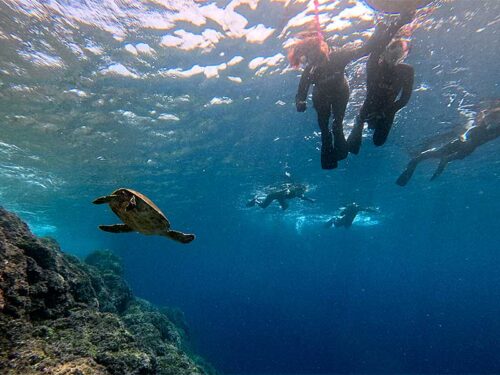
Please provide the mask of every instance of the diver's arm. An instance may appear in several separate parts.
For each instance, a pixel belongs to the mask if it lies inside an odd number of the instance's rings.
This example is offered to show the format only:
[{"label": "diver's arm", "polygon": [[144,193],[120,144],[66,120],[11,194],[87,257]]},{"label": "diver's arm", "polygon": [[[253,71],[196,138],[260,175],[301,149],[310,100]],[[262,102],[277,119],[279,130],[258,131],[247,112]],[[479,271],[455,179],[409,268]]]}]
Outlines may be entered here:
[{"label": "diver's arm", "polygon": [[401,77],[402,81],[402,92],[400,98],[394,102],[393,109],[395,113],[405,106],[409,101],[412,94],[414,79],[414,70],[412,66],[405,64],[401,64],[401,67],[403,70]]},{"label": "diver's arm", "polygon": [[375,32],[367,41],[360,45],[355,47],[343,47],[337,51],[335,56],[336,60],[341,61],[343,65],[346,65],[353,61],[357,60],[372,53],[377,44],[377,40],[378,36],[377,37]]},{"label": "diver's arm", "polygon": [[394,21],[390,23],[387,30],[389,41],[392,40],[397,33],[403,26],[412,22],[415,16],[415,12],[413,11],[414,12],[402,13],[401,13],[399,17]]},{"label": "diver's arm", "polygon": [[[341,65],[346,65],[353,61],[357,60],[372,53],[377,49],[381,49],[379,53],[380,55],[385,47],[386,46],[382,46],[384,42],[387,28],[386,24],[378,23],[376,27],[375,31],[368,40],[360,45],[356,46],[345,46],[339,49],[334,52],[334,60],[339,61]],[[386,44],[389,42],[387,40]]]},{"label": "diver's arm", "polygon": [[367,42],[366,46],[370,51],[370,58],[377,62],[380,56],[391,41],[402,27],[412,21],[414,17],[414,12],[409,13],[401,14],[398,19],[392,22],[388,25],[381,22],[377,23],[374,33]]},{"label": "diver's arm", "polygon": [[312,66],[310,65],[305,68],[303,72],[300,80],[298,90],[295,99],[296,107],[298,112],[304,112],[306,109],[306,101],[309,89],[312,82],[311,76]]}]

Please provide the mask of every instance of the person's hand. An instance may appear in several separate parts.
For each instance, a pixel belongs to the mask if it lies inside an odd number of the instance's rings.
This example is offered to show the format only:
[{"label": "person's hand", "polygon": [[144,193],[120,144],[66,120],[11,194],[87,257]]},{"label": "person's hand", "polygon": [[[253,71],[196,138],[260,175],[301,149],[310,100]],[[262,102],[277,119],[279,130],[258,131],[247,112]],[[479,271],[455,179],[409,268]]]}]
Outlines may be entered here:
[{"label": "person's hand", "polygon": [[307,106],[305,101],[296,101],[296,106],[297,112],[305,112]]}]

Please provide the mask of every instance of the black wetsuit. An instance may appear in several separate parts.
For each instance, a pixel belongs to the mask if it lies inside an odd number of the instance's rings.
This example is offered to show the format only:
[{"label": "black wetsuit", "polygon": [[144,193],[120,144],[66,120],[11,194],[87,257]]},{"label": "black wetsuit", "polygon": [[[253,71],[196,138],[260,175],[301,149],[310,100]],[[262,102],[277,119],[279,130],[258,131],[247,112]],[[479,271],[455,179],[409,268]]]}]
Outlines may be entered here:
[{"label": "black wetsuit", "polygon": [[260,207],[266,209],[275,199],[279,204],[282,209],[285,210],[289,207],[287,200],[297,198],[311,202],[314,202],[314,200],[310,198],[303,196],[306,191],[306,186],[299,184],[286,184],[283,188],[273,191],[266,195],[264,199],[262,200],[256,197],[247,202],[246,206],[251,207],[256,204]]},{"label": "black wetsuit", "polygon": [[333,224],[335,227],[339,227],[343,226],[347,228],[351,226],[358,213],[362,211],[369,212],[378,212],[371,208],[359,206],[357,203],[353,203],[348,205],[341,211],[339,216],[331,219],[325,224],[330,228]]},{"label": "black wetsuit", "polygon": [[500,100],[498,100],[495,107],[481,112],[478,116],[477,124],[470,128],[458,138],[452,140],[446,144],[439,148],[432,148],[422,152],[408,163],[407,167],[397,180],[397,184],[401,186],[405,186],[412,176],[417,166],[421,161],[433,158],[439,158],[440,162],[435,172],[431,178],[431,181],[441,174],[450,161],[462,159],[469,155],[478,147],[483,144],[493,140],[500,136]]},{"label": "black wetsuit", "polygon": [[400,18],[388,27],[382,24],[377,26],[381,41],[370,54],[367,64],[367,95],[348,140],[350,153],[358,154],[361,143],[363,126],[366,121],[370,129],[374,129],[373,141],[376,146],[380,146],[384,144],[388,136],[394,120],[395,114],[408,103],[412,93],[414,78],[414,70],[412,66],[401,63],[391,66],[381,59],[382,54],[396,33],[405,23],[405,19]]},{"label": "black wetsuit", "polygon": [[[313,95],[313,104],[318,116],[318,123],[321,131],[322,141],[321,160],[323,169],[334,169],[337,165],[337,161],[345,158],[348,152],[346,140],[343,131],[343,121],[349,97],[349,85],[345,73],[346,65],[368,54],[373,44],[369,41],[359,48],[341,48],[333,49],[329,56],[329,60],[326,64],[318,66],[307,66],[302,74],[296,96],[297,111],[303,112],[306,108],[305,103],[310,85],[314,84]],[[329,129],[329,119],[333,114],[334,122],[332,127],[334,140],[334,145],[332,145],[332,134]]]}]

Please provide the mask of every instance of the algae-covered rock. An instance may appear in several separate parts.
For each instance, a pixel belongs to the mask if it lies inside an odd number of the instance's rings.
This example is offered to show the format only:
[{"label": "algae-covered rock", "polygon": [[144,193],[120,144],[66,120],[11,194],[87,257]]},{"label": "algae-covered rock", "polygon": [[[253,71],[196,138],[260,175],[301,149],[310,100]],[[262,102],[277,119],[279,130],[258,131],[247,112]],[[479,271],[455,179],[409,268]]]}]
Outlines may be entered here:
[{"label": "algae-covered rock", "polygon": [[85,258],[85,264],[94,268],[94,269],[87,267],[88,273],[95,276],[92,279],[92,284],[96,292],[101,312],[102,311],[121,313],[126,309],[129,303],[134,299],[130,289],[123,278],[123,268],[120,259],[110,251],[96,251]]},{"label": "algae-covered rock", "polygon": [[62,252],[54,240],[46,238],[36,238],[18,217],[0,208],[0,374],[41,374],[101,375],[148,374],[191,375],[214,373],[209,365],[204,365],[202,360],[186,352],[184,343],[188,332],[182,313],[173,309],[159,309],[146,301],[134,297],[123,278],[123,269],[119,258],[110,252],[100,251],[92,254],[83,262]]}]

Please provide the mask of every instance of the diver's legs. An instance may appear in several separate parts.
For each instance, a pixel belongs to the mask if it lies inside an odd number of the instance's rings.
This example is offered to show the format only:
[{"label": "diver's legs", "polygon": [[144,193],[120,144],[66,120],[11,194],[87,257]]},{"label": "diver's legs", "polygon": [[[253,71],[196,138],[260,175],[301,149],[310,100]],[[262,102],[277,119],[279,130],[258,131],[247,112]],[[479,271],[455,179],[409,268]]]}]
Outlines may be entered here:
[{"label": "diver's legs", "polygon": [[322,144],[321,149],[321,165],[323,169],[333,169],[337,167],[337,164],[334,158],[332,140],[332,135],[330,131],[328,126],[330,115],[330,106],[320,106],[316,107],[318,118],[318,124],[320,128],[321,132],[321,140]]},{"label": "diver's legs", "polygon": [[460,160],[464,158],[472,153],[475,147],[471,147],[465,142],[459,141],[461,140],[457,140],[452,142],[448,146],[448,150],[456,150],[456,152],[450,153],[446,155],[442,156],[439,164],[436,170],[431,178],[431,181],[435,179],[442,174],[448,163],[454,160]]},{"label": "diver's legs", "polygon": [[332,110],[334,117],[333,127],[332,128],[334,140],[334,155],[336,161],[342,160],[346,158],[348,154],[348,145],[344,135],[343,126],[343,121],[349,97],[349,88],[346,81],[345,87],[339,89],[338,97],[333,101],[332,106]]},{"label": "diver's legs", "polygon": [[446,146],[438,149],[434,148],[430,149],[423,152],[409,162],[406,168],[403,172],[398,178],[396,182],[399,186],[404,186],[408,183],[412,176],[417,166],[421,161],[426,160],[432,158],[443,158],[445,153],[443,151]]},{"label": "diver's legs", "polygon": [[268,207],[276,198],[273,194],[268,194],[262,202],[258,202],[257,200],[257,203],[260,207],[264,209]]}]

